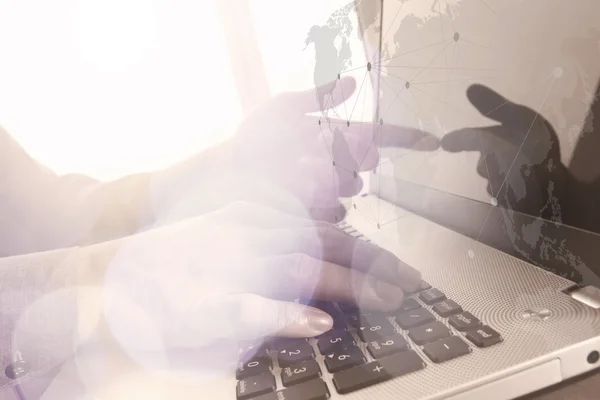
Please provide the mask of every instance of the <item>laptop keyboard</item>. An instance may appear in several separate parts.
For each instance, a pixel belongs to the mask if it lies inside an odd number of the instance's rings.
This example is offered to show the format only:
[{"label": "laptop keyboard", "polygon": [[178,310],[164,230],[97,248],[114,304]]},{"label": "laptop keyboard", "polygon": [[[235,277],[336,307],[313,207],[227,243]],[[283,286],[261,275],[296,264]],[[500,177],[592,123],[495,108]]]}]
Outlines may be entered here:
[{"label": "laptop keyboard", "polygon": [[[247,344],[240,349],[240,363],[236,375],[237,381],[236,394],[238,400],[327,400],[331,390],[344,394],[427,368],[425,357],[434,363],[441,363],[470,354],[473,347],[485,348],[501,343],[502,336],[491,327],[486,325],[438,289],[423,281],[414,293],[405,293],[406,300],[399,310],[389,313],[369,312],[344,304],[316,301],[299,301],[329,313],[334,319],[333,329],[314,339],[275,339],[259,345]],[[348,225],[339,225],[345,231],[358,237],[359,233]],[[334,386],[329,388],[323,378],[328,373]]]}]

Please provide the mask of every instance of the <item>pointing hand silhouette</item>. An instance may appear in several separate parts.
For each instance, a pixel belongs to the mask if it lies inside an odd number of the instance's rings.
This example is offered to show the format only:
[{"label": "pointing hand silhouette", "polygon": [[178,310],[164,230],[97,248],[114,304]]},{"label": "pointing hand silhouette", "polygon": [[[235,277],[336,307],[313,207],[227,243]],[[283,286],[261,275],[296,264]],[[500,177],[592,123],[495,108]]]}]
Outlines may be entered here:
[{"label": "pointing hand silhouette", "polygon": [[446,134],[442,140],[442,148],[450,152],[476,151],[481,153],[477,168],[478,174],[488,180],[487,191],[501,206],[537,217],[558,221],[562,220],[561,207],[565,207],[566,185],[571,178],[567,168],[561,163],[559,142],[555,131],[551,125],[544,117],[528,107],[513,103],[484,85],[472,85],[467,92],[468,99],[479,112],[500,124],[484,127],[465,128]]}]

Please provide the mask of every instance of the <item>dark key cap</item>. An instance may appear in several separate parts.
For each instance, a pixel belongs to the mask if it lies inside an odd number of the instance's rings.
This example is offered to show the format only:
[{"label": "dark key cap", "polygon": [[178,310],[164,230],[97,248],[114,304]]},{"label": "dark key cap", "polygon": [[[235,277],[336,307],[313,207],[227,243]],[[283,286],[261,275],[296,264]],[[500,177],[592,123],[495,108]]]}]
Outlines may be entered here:
[{"label": "dark key cap", "polygon": [[451,326],[460,331],[464,331],[471,330],[480,326],[481,326],[481,321],[468,312],[463,312],[457,315],[451,316],[448,320]]},{"label": "dark key cap", "polygon": [[411,295],[428,289],[432,287],[426,282],[425,281],[421,281],[420,286],[415,289],[416,290],[410,291],[406,291],[405,294],[407,295]]},{"label": "dark key cap", "polygon": [[351,305],[346,303],[339,303],[339,305],[342,310],[342,312],[347,313],[358,313],[358,309],[355,305]]},{"label": "dark key cap", "polygon": [[237,380],[246,378],[250,376],[256,375],[268,372],[272,369],[272,364],[270,359],[262,358],[258,358],[254,359],[251,359],[245,362],[241,362],[236,372],[236,376]]},{"label": "dark key cap", "polygon": [[396,334],[396,335],[380,339],[381,340],[372,341],[368,342],[367,349],[373,358],[378,359],[391,355],[398,352],[404,351],[410,348],[408,343],[400,334]]},{"label": "dark key cap", "polygon": [[306,339],[302,338],[293,339],[289,338],[274,338],[271,344],[270,345],[273,350],[273,351],[278,352],[289,347],[297,346],[300,343],[305,342],[303,343],[308,343]]},{"label": "dark key cap", "polygon": [[320,368],[315,360],[309,360],[296,364],[291,365],[282,369],[281,376],[282,382],[285,387],[294,385],[314,379],[319,378],[321,374]]},{"label": "dark key cap", "polygon": [[275,377],[270,373],[265,373],[263,374],[249,377],[238,381],[236,390],[237,392],[237,400],[243,400],[274,391],[276,388],[276,384]]},{"label": "dark key cap", "polygon": [[325,355],[331,352],[336,348],[340,347],[342,348],[355,347],[356,343],[350,333],[346,331],[332,330],[318,337],[317,345],[321,354]]},{"label": "dark key cap", "polygon": [[452,300],[448,299],[440,302],[433,305],[433,310],[439,315],[443,317],[448,317],[451,315],[456,314],[462,312],[462,307],[458,304]]},{"label": "dark key cap", "polygon": [[412,298],[406,298],[398,311],[399,312],[401,313],[414,310],[421,308],[421,304],[416,300]]},{"label": "dark key cap", "polygon": [[469,354],[471,350],[467,344],[457,336],[452,336],[431,343],[425,344],[423,348],[425,353],[433,362],[438,363],[444,362],[466,354]]},{"label": "dark key cap", "polygon": [[393,335],[397,332],[394,327],[390,322],[385,315],[377,314],[373,314],[371,315],[361,316],[360,320],[360,324],[357,328],[357,333],[362,341],[365,342]]},{"label": "dark key cap", "polygon": [[324,358],[326,367],[327,367],[328,371],[332,373],[358,365],[362,364],[366,362],[366,360],[359,348],[355,347],[354,348],[344,349],[329,354]]},{"label": "dark key cap", "polygon": [[239,352],[239,361],[243,363],[253,360],[258,359],[270,359],[268,352],[268,345],[264,343],[248,343],[241,346]]},{"label": "dark key cap", "polygon": [[431,288],[431,289],[425,291],[421,293],[420,292],[419,298],[424,302],[429,305],[439,302],[446,299],[446,297],[444,293],[443,293],[439,290],[435,288]]},{"label": "dark key cap", "polygon": [[409,336],[416,344],[420,345],[438,340],[439,339],[451,336],[451,332],[445,325],[438,321],[436,321],[411,329],[409,332]]},{"label": "dark key cap", "polygon": [[413,350],[401,352],[374,362],[348,369],[334,374],[333,379],[333,383],[338,393],[343,394],[349,393],[396,377],[420,370],[425,367],[425,363],[421,359]]},{"label": "dark key cap", "polygon": [[426,308],[421,308],[416,310],[400,314],[396,318],[396,322],[404,329],[409,329],[435,320],[435,318]]},{"label": "dark key cap", "polygon": [[466,337],[478,347],[489,347],[502,341],[501,335],[497,331],[486,325],[480,327],[466,332]]},{"label": "dark key cap", "polygon": [[319,379],[315,379],[283,390],[265,395],[252,399],[253,400],[326,400],[330,398],[330,394],[325,383]]},{"label": "dark key cap", "polygon": [[346,319],[349,325],[354,328],[358,328],[359,327],[361,322],[360,323],[361,315],[358,313],[349,313],[346,315]]},{"label": "dark key cap", "polygon": [[315,356],[312,346],[304,340],[299,341],[290,341],[285,344],[285,346],[277,348],[277,355],[279,362],[280,366],[286,366],[316,357]]}]

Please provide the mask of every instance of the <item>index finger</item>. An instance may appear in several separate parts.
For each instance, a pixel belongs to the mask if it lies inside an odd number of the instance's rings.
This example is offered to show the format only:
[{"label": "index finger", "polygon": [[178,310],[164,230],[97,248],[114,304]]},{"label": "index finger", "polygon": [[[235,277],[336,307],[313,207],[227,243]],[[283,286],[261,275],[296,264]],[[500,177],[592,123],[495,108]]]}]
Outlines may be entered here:
[{"label": "index finger", "polygon": [[481,129],[473,128],[466,128],[451,132],[443,136],[441,140],[441,147],[445,150],[449,152],[474,151],[482,151],[482,137],[477,137],[484,134]]},{"label": "index finger", "polygon": [[338,119],[332,118],[328,121],[323,120],[322,118],[309,116],[307,119],[307,126],[327,125],[329,123],[335,127],[339,127],[345,135],[353,136],[360,139],[363,142],[371,140],[376,147],[390,147],[413,148],[416,150],[429,151],[437,150],[440,146],[439,139],[431,133],[417,129],[378,122],[354,121],[343,121]]},{"label": "index finger", "polygon": [[389,251],[370,243],[352,236],[333,225],[327,224],[318,224],[313,227],[304,227],[299,229],[277,230],[267,233],[269,253],[290,254],[301,252],[312,257],[370,274],[405,290],[412,291],[420,285],[421,279],[421,273],[402,261]]}]

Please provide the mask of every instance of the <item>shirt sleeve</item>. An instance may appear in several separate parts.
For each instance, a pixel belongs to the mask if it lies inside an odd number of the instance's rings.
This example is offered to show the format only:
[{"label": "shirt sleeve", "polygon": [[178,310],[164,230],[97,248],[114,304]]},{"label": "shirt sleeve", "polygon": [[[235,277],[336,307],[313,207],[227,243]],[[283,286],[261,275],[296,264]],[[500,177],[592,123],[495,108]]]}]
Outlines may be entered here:
[{"label": "shirt sleeve", "polygon": [[84,175],[74,174],[59,176],[33,159],[4,129],[0,128],[0,257],[10,256],[96,243],[121,237],[137,232],[144,225],[150,223],[152,216],[148,183],[150,174],[141,174],[131,175],[112,182],[100,182]]}]

